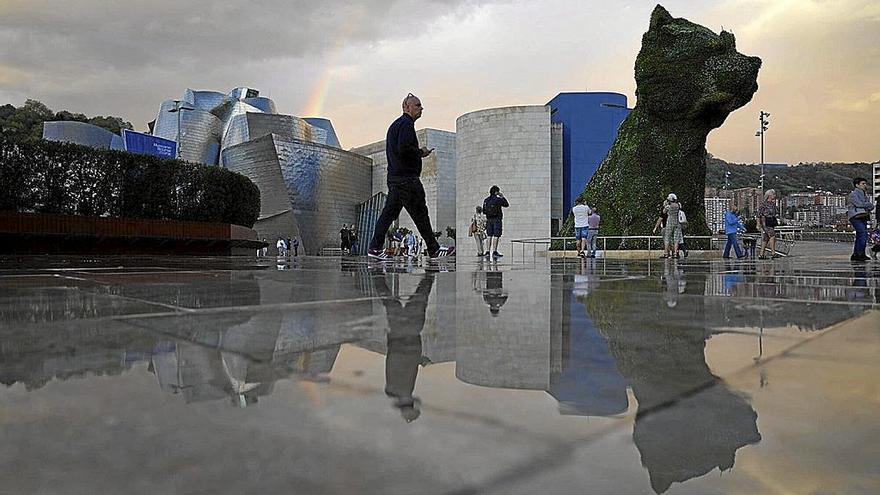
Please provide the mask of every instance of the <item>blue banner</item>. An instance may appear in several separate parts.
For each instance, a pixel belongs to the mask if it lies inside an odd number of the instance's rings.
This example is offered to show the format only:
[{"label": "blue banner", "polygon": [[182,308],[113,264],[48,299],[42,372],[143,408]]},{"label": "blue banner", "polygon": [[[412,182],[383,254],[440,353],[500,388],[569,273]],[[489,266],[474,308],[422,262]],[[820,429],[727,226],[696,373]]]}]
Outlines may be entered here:
[{"label": "blue banner", "polygon": [[177,143],[174,141],[134,131],[122,129],[125,150],[129,152],[156,156],[166,158],[176,158],[177,152]]}]

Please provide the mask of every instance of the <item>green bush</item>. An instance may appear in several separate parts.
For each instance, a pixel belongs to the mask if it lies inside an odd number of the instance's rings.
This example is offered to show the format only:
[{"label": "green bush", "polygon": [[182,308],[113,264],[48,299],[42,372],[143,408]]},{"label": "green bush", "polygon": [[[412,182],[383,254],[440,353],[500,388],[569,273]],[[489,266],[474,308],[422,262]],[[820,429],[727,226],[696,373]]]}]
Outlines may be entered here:
[{"label": "green bush", "polygon": [[0,139],[0,210],[127,218],[160,219],[228,223],[252,227],[260,213],[260,194],[258,188],[246,177],[222,168],[118,151],[102,150],[66,143],[44,141],[22,142]]}]

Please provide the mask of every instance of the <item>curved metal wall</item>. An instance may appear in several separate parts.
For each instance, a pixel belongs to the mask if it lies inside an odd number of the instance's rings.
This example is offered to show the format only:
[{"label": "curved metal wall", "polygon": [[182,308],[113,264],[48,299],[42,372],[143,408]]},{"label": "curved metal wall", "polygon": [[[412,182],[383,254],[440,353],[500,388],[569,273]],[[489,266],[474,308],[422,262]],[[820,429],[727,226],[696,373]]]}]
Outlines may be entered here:
[{"label": "curved metal wall", "polygon": [[202,110],[209,111],[218,105],[224,102],[226,95],[222,93],[214,91],[198,91],[190,89],[187,89],[184,95],[183,100],[189,103],[196,108]]},{"label": "curved metal wall", "polygon": [[456,192],[456,231],[466,234],[476,205],[481,205],[492,185],[498,185],[512,206],[504,209],[503,234],[498,248],[501,253],[509,255],[512,239],[549,237],[550,233],[551,203],[551,129],[549,108],[544,105],[497,108],[478,111],[466,114],[457,119],[456,145],[457,165],[455,172]]},{"label": "curved metal wall", "polygon": [[43,139],[60,142],[67,142],[102,149],[110,149],[114,136],[120,138],[117,135],[103,128],[91,124],[74,121],[51,121],[43,123]]},{"label": "curved metal wall", "polygon": [[262,97],[256,97],[252,98],[244,98],[243,101],[247,104],[252,106],[266,113],[273,114],[277,113],[277,110],[274,101],[268,98]]},{"label": "curved metal wall", "polygon": [[[292,209],[305,252],[314,255],[325,247],[339,247],[339,231],[343,223],[349,224],[357,222],[358,206],[371,197],[371,162],[368,158],[324,145],[293,139],[285,139],[274,133],[225,149],[221,155],[226,167],[249,177],[261,189],[261,218],[271,215],[273,211],[282,209],[279,188],[283,188],[286,207]],[[254,227],[261,236],[273,235],[258,222]]]},{"label": "curved metal wall", "polygon": [[[180,114],[169,111],[174,109],[176,104],[171,99],[162,103],[153,131],[153,135],[171,140],[178,141],[179,157],[184,160],[211,165],[218,164],[220,137],[222,122],[212,113],[201,109],[181,110]],[[178,116],[180,120],[180,131],[178,135]]]},{"label": "curved metal wall", "polygon": [[324,140],[324,144],[341,149],[342,147],[331,121],[325,118],[309,117],[303,119],[311,125],[317,128],[322,129],[326,132],[326,139]]},{"label": "curved metal wall", "polygon": [[301,246],[304,252],[310,246],[300,233],[286,185],[282,175],[274,140],[271,135],[263,138],[246,142],[223,151],[222,158],[226,168],[246,176],[260,189],[261,210],[259,218],[253,227],[261,238],[266,238],[270,245],[270,251],[275,252],[275,242],[279,237],[284,238],[301,236]]},{"label": "curved metal wall", "polygon": [[324,131],[314,127],[305,120],[294,116],[286,115],[247,112],[233,116],[227,127],[227,132],[223,143],[225,149],[270,134],[276,134],[284,140],[301,140],[323,144]]},{"label": "curved metal wall", "polygon": [[[321,144],[303,141],[283,141],[275,139],[281,169],[303,238],[308,241],[309,253],[318,253],[322,247],[339,247],[339,232],[342,224],[352,224],[357,221],[359,205],[371,198],[371,160],[359,155]],[[361,237],[361,243],[370,241]]]}]

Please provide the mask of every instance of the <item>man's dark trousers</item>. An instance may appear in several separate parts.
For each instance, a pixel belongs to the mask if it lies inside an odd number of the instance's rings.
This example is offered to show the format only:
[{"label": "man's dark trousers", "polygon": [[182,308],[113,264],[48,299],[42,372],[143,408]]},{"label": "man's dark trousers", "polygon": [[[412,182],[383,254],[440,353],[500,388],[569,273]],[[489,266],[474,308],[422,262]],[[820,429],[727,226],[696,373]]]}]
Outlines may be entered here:
[{"label": "man's dark trousers", "polygon": [[389,191],[385,205],[377,221],[374,233],[369,246],[371,251],[381,251],[389,228],[399,216],[401,209],[405,208],[414,222],[421,236],[426,242],[426,246],[429,254],[435,253],[440,249],[431,226],[423,187],[419,177],[398,177],[390,176],[387,181]]}]

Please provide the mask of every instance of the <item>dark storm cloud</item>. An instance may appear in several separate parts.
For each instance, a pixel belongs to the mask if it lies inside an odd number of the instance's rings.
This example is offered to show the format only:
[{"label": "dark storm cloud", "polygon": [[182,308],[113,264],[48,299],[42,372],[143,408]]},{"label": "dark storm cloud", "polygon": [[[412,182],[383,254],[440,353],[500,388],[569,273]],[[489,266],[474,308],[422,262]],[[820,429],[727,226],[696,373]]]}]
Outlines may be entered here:
[{"label": "dark storm cloud", "polygon": [[236,0],[154,0],[147,2],[92,0],[12,0],[0,4],[0,65],[29,72],[52,67],[112,68],[118,70],[155,65],[168,69],[195,64],[209,66],[244,59],[254,60],[318,55],[339,41],[356,44],[416,34],[420,27],[433,18],[474,2],[463,0],[441,0],[426,2],[411,0],[374,0],[359,2],[336,0],[267,0],[252,2]]}]

